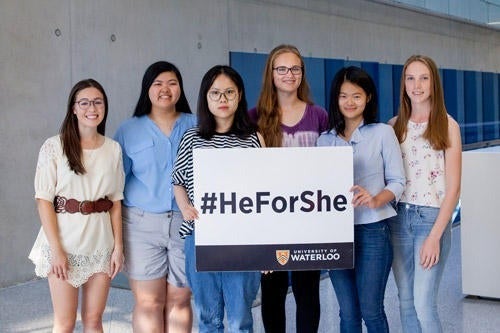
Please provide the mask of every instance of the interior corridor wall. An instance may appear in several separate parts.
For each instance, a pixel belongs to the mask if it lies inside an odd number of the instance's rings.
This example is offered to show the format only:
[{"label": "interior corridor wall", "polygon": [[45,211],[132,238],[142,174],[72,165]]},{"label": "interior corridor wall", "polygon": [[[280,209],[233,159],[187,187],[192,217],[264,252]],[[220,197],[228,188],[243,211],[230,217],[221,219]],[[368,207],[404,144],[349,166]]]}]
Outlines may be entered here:
[{"label": "interior corridor wall", "polygon": [[[0,1],[0,288],[34,278],[33,267],[27,256],[40,226],[33,197],[33,180],[38,151],[44,139],[57,133],[65,112],[67,96],[72,85],[80,79],[91,77],[101,82],[106,90],[110,101],[107,134],[112,136],[119,123],[131,115],[139,93],[141,79],[146,67],[153,62],[162,59],[173,61],[184,75],[185,88],[191,107],[195,110],[198,87],[203,73],[214,64],[229,63],[229,52],[266,53],[279,43],[291,43],[299,47],[305,56],[312,58],[350,59],[385,64],[401,64],[412,53],[423,53],[432,56],[442,68],[500,73],[500,33],[495,30],[362,0],[320,0],[310,1],[288,0],[261,1],[227,0],[106,0],[51,0],[41,1]],[[260,81],[260,72],[255,79]]]}]

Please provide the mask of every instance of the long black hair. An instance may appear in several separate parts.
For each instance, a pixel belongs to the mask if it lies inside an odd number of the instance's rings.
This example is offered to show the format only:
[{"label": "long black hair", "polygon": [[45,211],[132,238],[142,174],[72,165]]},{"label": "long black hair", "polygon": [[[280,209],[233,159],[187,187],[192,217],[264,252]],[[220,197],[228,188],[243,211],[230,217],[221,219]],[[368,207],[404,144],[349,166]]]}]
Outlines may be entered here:
[{"label": "long black hair", "polygon": [[154,81],[161,73],[168,72],[172,72],[175,74],[181,89],[180,97],[175,106],[176,112],[191,113],[191,110],[184,92],[182,77],[179,70],[174,64],[164,61],[159,61],[154,63],[147,68],[143,77],[140,97],[135,108],[133,116],[138,117],[149,114],[151,112],[152,104],[149,95],[149,89]]},{"label": "long black hair", "polygon": [[345,120],[343,115],[340,111],[339,105],[338,103],[341,87],[344,82],[349,82],[362,88],[367,96],[368,100],[363,113],[364,124],[368,124],[377,122],[378,104],[378,98],[375,84],[369,74],[361,68],[354,66],[346,67],[339,70],[332,81],[330,96],[330,102],[328,111],[329,115],[329,130],[334,129],[339,134],[344,135],[345,127]]},{"label": "long black hair", "polygon": [[207,71],[201,82],[198,99],[198,124],[200,136],[206,139],[210,139],[216,132],[216,123],[214,115],[210,112],[208,104],[207,95],[209,90],[219,75],[224,75],[234,82],[237,88],[239,97],[239,102],[235,114],[232,126],[231,127],[229,133],[242,137],[248,136],[256,131],[256,126],[251,123],[247,111],[247,103],[243,81],[239,73],[230,66],[222,65],[216,65]]}]

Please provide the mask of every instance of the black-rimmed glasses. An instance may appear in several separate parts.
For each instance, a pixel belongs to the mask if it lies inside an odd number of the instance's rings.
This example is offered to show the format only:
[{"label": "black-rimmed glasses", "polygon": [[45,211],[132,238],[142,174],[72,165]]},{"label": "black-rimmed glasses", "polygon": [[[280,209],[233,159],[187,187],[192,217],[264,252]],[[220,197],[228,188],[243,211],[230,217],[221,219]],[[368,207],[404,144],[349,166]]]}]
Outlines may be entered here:
[{"label": "black-rimmed glasses", "polygon": [[228,89],[224,91],[217,90],[213,89],[215,90],[211,90],[208,92],[208,96],[212,101],[216,102],[220,100],[223,94],[227,101],[231,101],[235,99],[238,94],[237,90],[232,89]]},{"label": "black-rimmed glasses", "polygon": [[104,107],[104,100],[99,98],[92,100],[90,100],[86,98],[83,98],[75,102],[82,110],[87,110],[92,104],[95,108],[99,108],[99,109]]},{"label": "black-rimmed glasses", "polygon": [[303,67],[299,66],[288,67],[284,66],[277,66],[279,67],[275,67],[272,69],[277,71],[276,72],[280,75],[286,75],[289,71],[294,75],[298,75],[302,74]]}]

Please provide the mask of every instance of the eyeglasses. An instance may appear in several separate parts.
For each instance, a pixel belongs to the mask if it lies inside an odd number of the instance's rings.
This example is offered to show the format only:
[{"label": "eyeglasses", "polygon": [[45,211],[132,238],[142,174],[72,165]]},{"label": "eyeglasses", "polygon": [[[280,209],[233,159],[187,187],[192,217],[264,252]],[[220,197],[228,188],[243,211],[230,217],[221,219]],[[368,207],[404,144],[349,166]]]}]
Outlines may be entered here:
[{"label": "eyeglasses", "polygon": [[275,67],[272,69],[277,71],[276,72],[280,75],[286,75],[289,71],[294,75],[298,75],[302,74],[303,67],[301,66],[285,67],[287,66],[277,66],[279,67]]},{"label": "eyeglasses", "polygon": [[238,94],[237,90],[232,89],[228,89],[224,91],[215,90],[211,90],[208,92],[208,96],[212,101],[216,102],[220,100],[223,94],[227,101],[231,101],[235,99]]},{"label": "eyeglasses", "polygon": [[104,100],[99,98],[98,99],[90,100],[86,98],[84,98],[77,101],[75,102],[82,110],[86,110],[93,104],[95,108],[99,108],[99,109],[104,107]]}]

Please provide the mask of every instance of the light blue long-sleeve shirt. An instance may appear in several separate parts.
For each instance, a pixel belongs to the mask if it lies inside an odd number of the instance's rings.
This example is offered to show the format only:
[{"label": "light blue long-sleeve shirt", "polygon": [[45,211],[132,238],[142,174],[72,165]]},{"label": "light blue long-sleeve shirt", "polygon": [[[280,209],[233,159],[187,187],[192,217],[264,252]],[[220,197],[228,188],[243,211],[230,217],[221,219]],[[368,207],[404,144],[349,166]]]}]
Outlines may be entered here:
[{"label": "light blue long-sleeve shirt", "polygon": [[139,117],[133,117],[122,123],[115,135],[114,139],[119,142],[122,148],[123,163],[125,174],[124,205],[130,207],[137,207],[152,213],[163,213],[171,210],[179,211],[173,192],[171,177],[172,171],[180,141],[185,131],[190,128],[196,126],[196,116],[192,114],[181,113],[175,123],[170,136],[166,136],[159,128],[147,115]]},{"label": "light blue long-sleeve shirt", "polygon": [[[403,192],[406,180],[400,147],[399,143],[391,126],[381,123],[376,123],[365,125],[362,123],[353,133],[349,142],[338,136],[334,130],[322,133],[317,142],[317,146],[352,146],[353,150],[354,185],[358,185],[366,189],[371,195],[375,196],[384,189],[391,191],[395,196],[398,201]],[[395,211],[389,203],[374,210],[364,206],[354,208],[354,224],[364,224],[377,222],[396,215]]]}]

